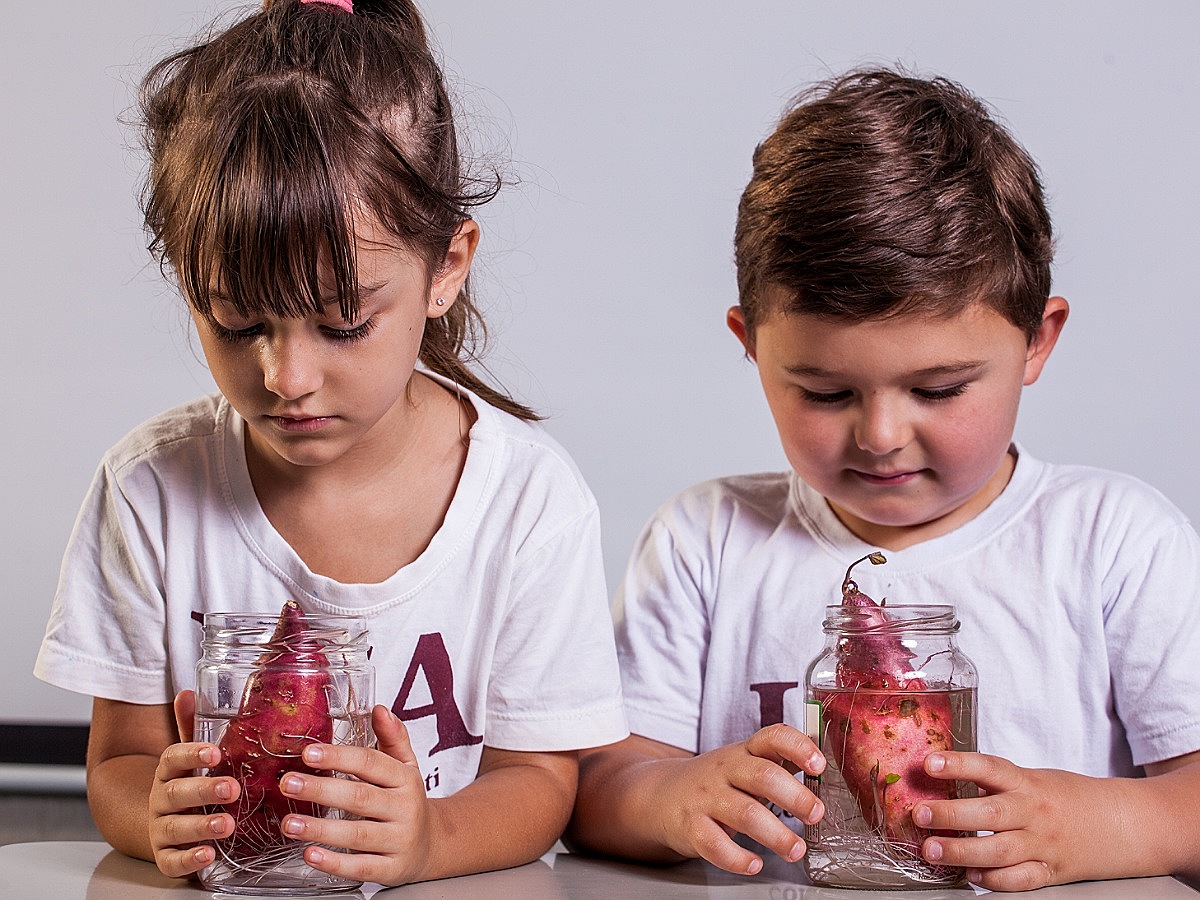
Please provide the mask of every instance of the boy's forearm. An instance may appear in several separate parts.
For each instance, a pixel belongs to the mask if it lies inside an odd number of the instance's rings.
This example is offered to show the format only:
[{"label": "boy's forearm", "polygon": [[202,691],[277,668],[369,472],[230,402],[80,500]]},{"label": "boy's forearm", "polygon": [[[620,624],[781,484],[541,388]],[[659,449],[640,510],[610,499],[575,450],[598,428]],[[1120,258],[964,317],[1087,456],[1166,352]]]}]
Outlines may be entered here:
[{"label": "boy's forearm", "polygon": [[664,843],[654,829],[654,813],[659,793],[656,783],[663,767],[680,763],[677,759],[651,757],[633,750],[614,748],[591,752],[580,760],[579,787],[574,813],[567,830],[567,839],[575,846],[595,853],[653,862],[674,862],[685,858]]},{"label": "boy's forearm", "polygon": [[87,777],[87,793],[90,810],[97,827],[106,840],[118,851],[132,857],[153,861],[154,857],[149,837],[149,797],[158,759],[148,755],[132,754],[108,758],[90,768]]},{"label": "boy's forearm", "polygon": [[1138,807],[1137,817],[1131,822],[1132,846],[1125,849],[1138,851],[1152,870],[1135,874],[1170,874],[1183,876],[1193,880],[1200,880],[1200,817],[1195,813],[1200,807],[1200,759],[1173,770],[1137,781],[1138,793],[1146,799]]}]

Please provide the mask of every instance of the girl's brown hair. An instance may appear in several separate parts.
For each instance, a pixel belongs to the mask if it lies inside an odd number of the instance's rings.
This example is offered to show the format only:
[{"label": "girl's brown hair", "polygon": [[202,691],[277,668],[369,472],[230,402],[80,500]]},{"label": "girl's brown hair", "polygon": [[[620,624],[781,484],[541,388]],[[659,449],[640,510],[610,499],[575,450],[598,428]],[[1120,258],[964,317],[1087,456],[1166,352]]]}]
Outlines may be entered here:
[{"label": "girl's brown hair", "polygon": [[[162,267],[172,269],[190,306],[209,317],[214,287],[241,313],[300,317],[323,310],[320,283],[322,265],[330,270],[342,316],[352,321],[359,303],[355,253],[355,216],[369,216],[395,235],[399,245],[424,260],[430,279],[442,264],[454,236],[473,208],[490,200],[499,188],[498,176],[474,177],[463,171],[449,95],[417,9],[409,0],[355,0],[352,14],[328,3],[268,0],[261,11],[154,66],[141,84],[144,133],[151,164],[143,202],[151,249]],[[431,370],[471,390],[491,404],[525,419],[539,418],[532,410],[482,381],[469,367],[487,333],[466,285],[444,316],[428,319],[419,359]]]},{"label": "girl's brown hair", "polygon": [[[950,314],[977,300],[987,303],[1032,339],[1040,324],[1050,289],[1052,229],[1036,164],[980,101],[957,84],[942,78],[924,79],[891,70],[854,71],[804,92],[754,155],[753,175],[740,201],[735,237],[739,298],[749,331],[766,316],[780,311],[858,320],[907,313]],[[783,288],[783,309],[764,307],[767,287]]]}]

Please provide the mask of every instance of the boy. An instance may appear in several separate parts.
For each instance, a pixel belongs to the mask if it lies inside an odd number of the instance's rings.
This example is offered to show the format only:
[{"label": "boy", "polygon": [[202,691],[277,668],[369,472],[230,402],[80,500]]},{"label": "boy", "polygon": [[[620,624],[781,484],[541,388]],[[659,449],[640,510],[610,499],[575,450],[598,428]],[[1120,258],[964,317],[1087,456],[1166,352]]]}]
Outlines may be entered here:
[{"label": "boy", "polygon": [[[994,832],[973,838],[927,837],[921,848],[927,861],[966,867],[971,882],[994,890],[1022,890],[1076,880],[1200,871],[1200,539],[1181,513],[1148,486],[1116,473],[1041,463],[1012,441],[1021,389],[1038,378],[1068,316],[1066,300],[1049,296],[1052,235],[1036,165],[979,101],[951,82],[882,71],[851,73],[806,93],[755,154],[754,173],[741,201],[735,238],[740,304],[728,312],[728,324],[756,365],[792,472],[720,479],[689,489],[664,506],[643,532],[618,595],[618,636],[632,737],[585,757],[570,838],[584,848],[648,861],[702,857],[731,872],[755,874],[764,860],[732,839],[739,832],[791,862],[805,853],[800,824],[817,822],[825,810],[784,765],[817,775],[826,763],[809,738],[786,723],[802,722],[804,669],[823,644],[821,620],[850,562],[879,547],[888,551],[888,565],[860,576],[869,594],[899,602],[953,602],[963,625],[958,643],[979,669],[980,753],[930,753],[923,765],[934,778],[974,781],[983,797],[918,803],[913,816],[921,828]],[[763,800],[796,816],[775,818]]]}]

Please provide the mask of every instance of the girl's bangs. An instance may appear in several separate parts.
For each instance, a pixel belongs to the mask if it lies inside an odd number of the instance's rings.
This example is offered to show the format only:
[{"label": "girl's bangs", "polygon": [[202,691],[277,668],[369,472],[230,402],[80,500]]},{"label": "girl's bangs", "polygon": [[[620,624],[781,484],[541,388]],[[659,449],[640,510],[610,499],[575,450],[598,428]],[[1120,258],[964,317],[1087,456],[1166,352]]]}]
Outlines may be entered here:
[{"label": "girl's bangs", "polygon": [[190,142],[196,150],[193,187],[178,185],[186,190],[178,207],[181,234],[178,273],[189,302],[201,315],[209,316],[214,298],[230,305],[240,314],[297,317],[324,313],[326,301],[336,297],[342,317],[350,322],[356,316],[358,295],[355,256],[352,189],[339,175],[354,169],[334,157],[333,144],[310,106],[283,90],[251,93],[230,127],[210,134],[210,139]]}]

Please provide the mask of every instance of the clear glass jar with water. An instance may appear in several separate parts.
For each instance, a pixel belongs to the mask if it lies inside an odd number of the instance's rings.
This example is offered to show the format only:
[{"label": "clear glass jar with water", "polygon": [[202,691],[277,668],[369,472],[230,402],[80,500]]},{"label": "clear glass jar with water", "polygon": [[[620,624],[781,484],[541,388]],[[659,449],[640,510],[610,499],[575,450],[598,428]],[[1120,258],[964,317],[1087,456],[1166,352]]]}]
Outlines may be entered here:
[{"label": "clear glass jar with water", "polygon": [[216,743],[223,753],[221,763],[202,774],[233,776],[241,786],[241,796],[233,803],[208,810],[232,813],[237,827],[230,837],[212,842],[217,858],[199,874],[204,887],[226,893],[294,896],[353,890],[362,883],[332,876],[309,867],[302,856],[309,843],[282,835],[281,820],[290,813],[327,818],[346,818],[344,811],[291,800],[278,791],[279,778],[291,771],[314,772],[299,757],[309,743],[374,746],[370,717],[374,699],[374,676],[364,620],[350,616],[306,614],[290,601],[279,617],[237,613],[206,613],[201,658],[197,667],[195,740]]}]

